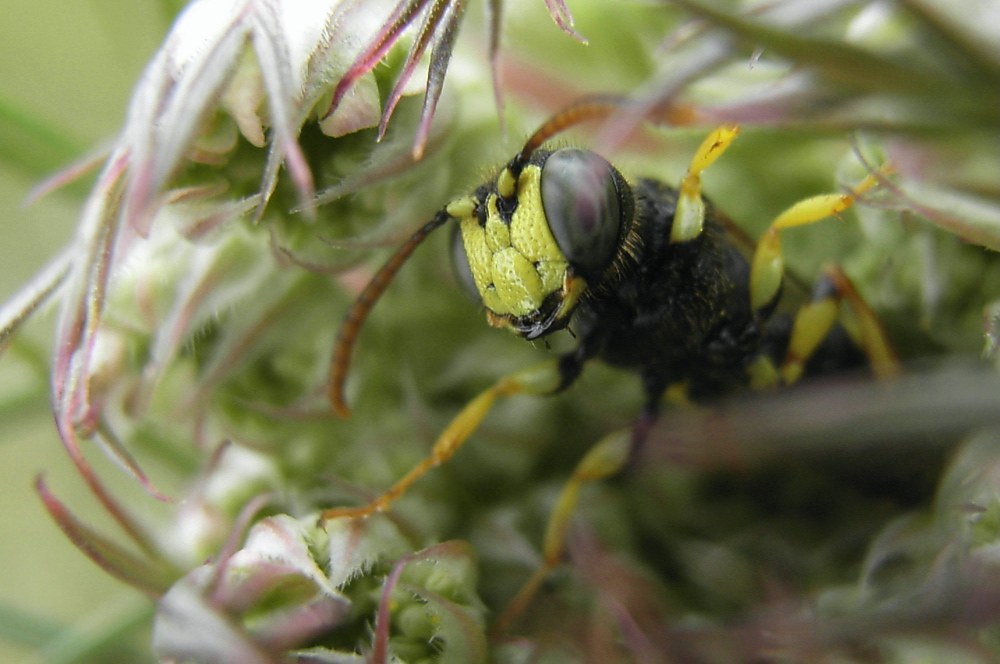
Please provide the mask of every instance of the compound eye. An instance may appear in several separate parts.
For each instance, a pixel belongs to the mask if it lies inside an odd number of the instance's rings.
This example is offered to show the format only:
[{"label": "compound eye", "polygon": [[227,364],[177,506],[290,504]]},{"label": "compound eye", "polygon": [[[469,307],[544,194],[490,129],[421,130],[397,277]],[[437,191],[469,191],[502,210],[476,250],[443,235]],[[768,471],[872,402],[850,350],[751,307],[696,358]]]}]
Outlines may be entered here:
[{"label": "compound eye", "polygon": [[543,208],[551,231],[561,251],[571,265],[585,276],[598,276],[611,261],[617,245],[621,227],[620,199],[612,166],[596,153],[578,148],[563,148],[552,153],[544,163],[541,176],[541,192]]},{"label": "compound eye", "polygon": [[450,250],[454,272],[462,288],[473,301],[480,303],[481,297],[474,279],[464,245],[459,224],[455,223],[452,227],[450,242]]}]

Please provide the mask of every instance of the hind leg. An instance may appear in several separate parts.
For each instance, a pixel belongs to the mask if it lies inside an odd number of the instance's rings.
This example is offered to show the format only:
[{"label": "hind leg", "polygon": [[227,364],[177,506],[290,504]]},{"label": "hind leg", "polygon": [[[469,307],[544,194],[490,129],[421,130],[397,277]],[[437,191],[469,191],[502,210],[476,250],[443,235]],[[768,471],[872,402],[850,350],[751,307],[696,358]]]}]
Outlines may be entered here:
[{"label": "hind leg", "polygon": [[853,331],[852,340],[863,350],[874,373],[880,379],[887,379],[900,374],[899,362],[875,313],[860,295],[848,277],[838,266],[831,264],[825,268],[814,290],[812,301],[801,308],[795,318],[785,358],[779,370],[782,384],[792,384],[800,378],[807,362],[838,320],[841,301],[846,301],[858,324],[847,329]]}]

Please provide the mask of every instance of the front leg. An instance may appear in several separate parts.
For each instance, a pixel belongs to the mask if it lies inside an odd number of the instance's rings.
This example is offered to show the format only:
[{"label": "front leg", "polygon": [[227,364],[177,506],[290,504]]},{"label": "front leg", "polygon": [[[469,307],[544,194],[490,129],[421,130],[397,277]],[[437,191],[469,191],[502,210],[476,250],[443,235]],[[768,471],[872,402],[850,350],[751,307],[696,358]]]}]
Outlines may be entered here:
[{"label": "front leg", "polygon": [[367,505],[355,508],[338,508],[325,510],[321,515],[321,521],[344,517],[352,518],[369,516],[386,510],[418,479],[431,469],[443,463],[452,457],[479,425],[488,413],[497,399],[518,394],[548,394],[561,390],[565,385],[561,362],[551,361],[505,377],[473,399],[452,421],[435,443],[429,455],[387,491]]},{"label": "front leg", "polygon": [[556,391],[562,391],[572,385],[580,375],[585,364],[600,353],[606,334],[601,326],[590,329],[583,335],[575,349],[559,357],[558,364],[558,370],[560,378],[560,382]]}]

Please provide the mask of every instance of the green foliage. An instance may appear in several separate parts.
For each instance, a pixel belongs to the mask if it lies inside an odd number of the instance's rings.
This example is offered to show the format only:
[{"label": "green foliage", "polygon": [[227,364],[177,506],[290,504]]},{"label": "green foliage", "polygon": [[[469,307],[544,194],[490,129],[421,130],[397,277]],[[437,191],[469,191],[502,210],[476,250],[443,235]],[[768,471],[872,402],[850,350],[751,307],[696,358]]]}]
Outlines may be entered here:
[{"label": "green foliage", "polygon": [[[47,509],[75,544],[114,576],[156,598],[154,650],[179,661],[272,662],[288,651],[323,662],[465,662],[650,661],[663,657],[695,662],[782,661],[990,661],[1000,644],[996,630],[1000,507],[995,367],[981,366],[986,308],[1000,299],[996,52],[962,12],[922,1],[835,4],[828,12],[791,0],[760,11],[726,11],[692,0],[660,5],[570,1],[586,46],[561,33],[537,2],[505,8],[503,42],[506,137],[497,125],[486,57],[468,46],[486,29],[468,17],[421,161],[413,160],[413,136],[427,114],[419,94],[401,99],[380,142],[374,126],[331,138],[318,125],[333,90],[286,99],[298,116],[282,126],[277,107],[233,102],[206,88],[186,116],[195,130],[148,144],[132,124],[115,145],[127,147],[123,176],[98,180],[63,286],[52,399],[62,438],[82,476],[131,543],[119,543],[90,497],[62,501],[40,488]],[[548,398],[519,397],[500,403],[455,459],[424,476],[385,516],[315,525],[319,509],[363,503],[410,471],[460,408],[495,380],[553,355],[486,325],[449,273],[447,229],[419,249],[382,298],[361,334],[347,386],[352,419],[334,417],[324,392],[337,323],[386,254],[450,200],[480,184],[552,110],[587,92],[627,92],[645,112],[558,140],[600,148],[627,174],[678,182],[696,146],[717,121],[742,122],[742,136],[704,178],[707,196],[753,237],[796,199],[849,187],[888,161],[896,171],[843,219],[784,233],[788,264],[808,284],[827,260],[841,263],[882,319],[912,374],[893,391],[858,380],[733,403],[712,414],[671,410],[639,467],[584,491],[571,534],[568,561],[514,629],[517,642],[488,642],[487,628],[539,565],[546,523],[561,486],[593,443],[632,423],[641,400],[635,377],[595,364],[569,392]],[[30,582],[5,588],[2,637],[47,662],[146,661],[133,644],[150,611],[72,631],[29,597]],[[0,161],[27,182],[78,155],[89,133],[31,113],[0,89]],[[17,441],[26,404],[44,400],[38,381],[41,329],[8,308],[0,316],[4,342],[18,333],[1,364],[0,433]],[[313,200],[289,156],[265,205],[260,193],[280,131],[294,129],[317,199]],[[414,40],[408,34],[373,71],[379,104],[393,91]],[[117,471],[87,460],[92,441],[132,474],[104,496],[102,487]],[[271,63],[262,48],[240,54],[240,75],[257,82]],[[74,578],[60,578],[61,558],[45,553],[47,573],[73,594]],[[255,145],[246,112],[268,130],[266,146]],[[82,189],[49,195],[82,207]],[[180,499],[159,505],[135,485]],[[144,200],[136,191],[146,175],[156,185]],[[552,338],[554,353],[572,347],[572,337]],[[114,267],[106,291],[98,275],[104,262]],[[18,259],[19,247],[0,244],[4,261]],[[90,316],[74,333],[71,313]],[[34,447],[55,449],[51,434]]]}]

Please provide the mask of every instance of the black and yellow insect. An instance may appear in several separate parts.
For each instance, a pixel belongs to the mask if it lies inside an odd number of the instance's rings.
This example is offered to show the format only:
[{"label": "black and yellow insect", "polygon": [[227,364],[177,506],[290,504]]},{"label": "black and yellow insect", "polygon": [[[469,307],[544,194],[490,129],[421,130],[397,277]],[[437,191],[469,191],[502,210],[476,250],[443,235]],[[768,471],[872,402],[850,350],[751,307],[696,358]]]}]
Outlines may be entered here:
[{"label": "black and yellow insect", "polygon": [[766,388],[794,382],[837,319],[840,299],[845,296],[861,320],[861,343],[877,373],[892,373],[897,365],[875,318],[839,270],[833,269],[796,318],[782,359],[772,357],[768,323],[780,293],[783,269],[778,230],[812,222],[846,209],[860,193],[876,184],[878,175],[869,176],[850,193],[815,197],[799,203],[778,217],[760,241],[750,261],[728,235],[725,220],[701,194],[700,175],[738,135],[735,126],[722,126],[704,140],[678,189],[651,179],[628,180],[602,156],[582,148],[541,149],[544,143],[562,130],[585,120],[605,117],[622,106],[620,99],[585,99],[554,116],[529,138],[522,150],[472,194],[451,202],[401,247],[371,281],[349,313],[340,334],[331,369],[330,398],[337,412],[348,414],[342,393],[354,340],[371,307],[418,244],[434,229],[454,221],[453,259],[460,281],[485,308],[488,322],[532,341],[572,325],[577,347],[556,360],[502,379],[473,400],[440,436],[428,458],[375,501],[364,507],[327,510],[324,519],[365,516],[384,510],[426,471],[450,458],[481,421],[497,398],[519,393],[546,394],[568,388],[591,358],[635,371],[642,380],[647,400],[632,432],[608,437],[583,459],[558,504],[546,534],[544,566],[513,605],[523,604],[561,555],[566,524],[581,484],[618,472],[657,417],[660,400],[668,386],[682,383],[689,398],[699,402],[743,387]]}]

